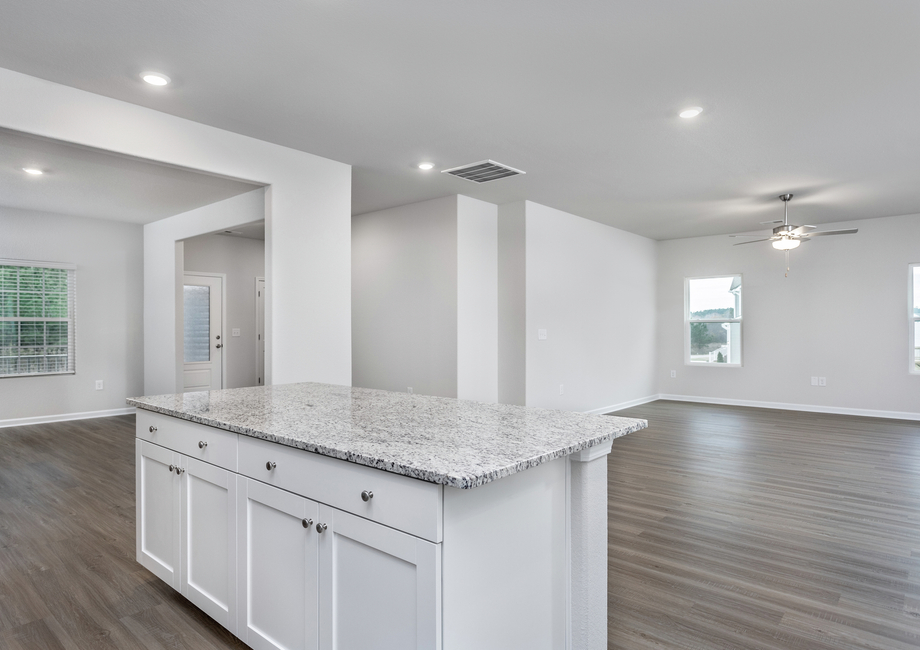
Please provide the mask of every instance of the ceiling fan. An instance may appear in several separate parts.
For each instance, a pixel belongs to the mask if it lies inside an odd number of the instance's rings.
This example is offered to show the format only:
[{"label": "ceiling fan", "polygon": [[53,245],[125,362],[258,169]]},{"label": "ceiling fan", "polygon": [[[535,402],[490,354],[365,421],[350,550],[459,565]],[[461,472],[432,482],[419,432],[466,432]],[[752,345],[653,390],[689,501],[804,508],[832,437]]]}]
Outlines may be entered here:
[{"label": "ceiling fan", "polygon": [[[793,198],[793,194],[787,193],[778,197],[784,204],[784,218],[782,222],[778,221],[762,222],[766,225],[781,224],[773,228],[773,235],[769,237],[736,243],[735,246],[766,241],[771,241],[774,248],[785,251],[786,255],[786,275],[788,276],[789,266],[788,261],[789,251],[797,247],[803,242],[809,241],[812,237],[835,235],[857,234],[858,229],[851,229],[811,232],[817,227],[810,225],[797,226],[788,223],[788,202]],[[730,235],[730,237],[759,237],[759,235]]]}]

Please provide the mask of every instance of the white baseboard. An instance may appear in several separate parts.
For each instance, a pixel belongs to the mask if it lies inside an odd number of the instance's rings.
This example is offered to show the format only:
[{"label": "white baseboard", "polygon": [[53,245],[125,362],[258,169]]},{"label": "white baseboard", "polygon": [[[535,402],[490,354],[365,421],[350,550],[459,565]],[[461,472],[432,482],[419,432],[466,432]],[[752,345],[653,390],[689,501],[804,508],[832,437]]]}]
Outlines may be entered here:
[{"label": "white baseboard", "polygon": [[23,418],[0,420],[0,428],[56,422],[98,418],[134,414],[137,408],[131,407],[124,408],[63,414],[31,417]]},{"label": "white baseboard", "polygon": [[920,421],[920,413],[852,408],[801,404],[732,399],[683,395],[659,394],[656,399],[710,404],[740,406],[759,408],[786,410],[871,417],[893,419]]},{"label": "white baseboard", "polygon": [[655,394],[621,403],[599,408],[586,411],[583,413],[590,414],[608,414],[620,410],[648,403],[660,399],[659,395]]}]

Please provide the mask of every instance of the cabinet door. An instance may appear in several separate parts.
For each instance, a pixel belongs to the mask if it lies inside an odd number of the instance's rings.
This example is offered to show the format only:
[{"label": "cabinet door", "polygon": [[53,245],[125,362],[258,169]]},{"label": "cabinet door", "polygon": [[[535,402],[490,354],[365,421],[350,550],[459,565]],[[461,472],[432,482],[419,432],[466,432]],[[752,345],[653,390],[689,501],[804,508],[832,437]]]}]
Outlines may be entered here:
[{"label": "cabinet door", "polygon": [[237,636],[256,650],[316,650],[318,643],[317,563],[318,559],[316,522],[318,518],[318,504],[293,494],[244,477],[238,477],[239,563],[238,567],[240,604]]},{"label": "cabinet door", "polygon": [[320,569],[320,649],[325,650],[433,650],[441,648],[441,621],[440,546],[385,526],[321,504],[319,521],[328,527],[319,535]]},{"label": "cabinet door", "polygon": [[182,474],[181,523],[181,593],[212,618],[231,631],[236,633],[236,513],[236,475],[222,468],[190,458],[181,457],[182,467],[186,470]]},{"label": "cabinet door", "polygon": [[137,561],[159,578],[174,588],[178,588],[180,565],[180,515],[181,479],[174,469],[179,463],[179,455],[172,451],[136,438],[136,551]]}]

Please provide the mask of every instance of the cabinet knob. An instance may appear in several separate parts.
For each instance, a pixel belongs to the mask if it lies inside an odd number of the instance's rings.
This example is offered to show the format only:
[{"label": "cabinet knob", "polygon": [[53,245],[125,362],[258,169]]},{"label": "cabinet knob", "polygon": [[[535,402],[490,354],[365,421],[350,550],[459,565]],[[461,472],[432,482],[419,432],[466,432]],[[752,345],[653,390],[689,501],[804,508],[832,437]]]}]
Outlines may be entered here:
[{"label": "cabinet knob", "polygon": [[215,347],[218,349],[222,348],[223,347],[222,344],[218,343]]},{"label": "cabinet knob", "polygon": [[320,533],[324,532],[328,528],[327,524],[323,523],[317,523],[316,525],[316,529],[318,533]]},{"label": "cabinet knob", "polygon": [[180,475],[186,471],[185,469],[177,466],[175,469],[177,475]]},{"label": "cabinet knob", "polygon": [[152,433],[153,433],[157,432],[157,427],[152,425],[149,428],[149,432]]},{"label": "cabinet knob", "polygon": [[174,465],[170,465],[169,467],[169,471],[172,472],[176,469]]},{"label": "cabinet knob", "polygon": [[269,471],[273,470],[276,466],[276,463],[271,461],[267,461],[269,462],[266,462],[266,469]]},{"label": "cabinet knob", "polygon": [[364,502],[367,502],[373,499],[374,495],[372,491],[368,490],[365,490],[361,492],[361,497]]},{"label": "cabinet knob", "polygon": [[207,441],[199,441],[198,445],[200,449],[205,449],[203,448],[207,447],[208,443]]},{"label": "cabinet knob", "polygon": [[305,529],[309,529],[312,525],[314,520],[306,518],[302,520],[302,524]]}]

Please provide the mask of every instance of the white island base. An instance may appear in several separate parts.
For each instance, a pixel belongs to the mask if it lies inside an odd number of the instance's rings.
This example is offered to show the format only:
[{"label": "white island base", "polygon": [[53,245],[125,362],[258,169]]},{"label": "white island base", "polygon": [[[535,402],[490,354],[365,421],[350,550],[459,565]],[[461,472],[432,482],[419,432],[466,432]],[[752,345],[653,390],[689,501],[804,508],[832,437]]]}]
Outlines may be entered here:
[{"label": "white island base", "polygon": [[254,649],[393,650],[606,649],[607,582],[606,461],[610,441],[467,490],[447,487],[140,409],[137,415],[137,560]]}]

